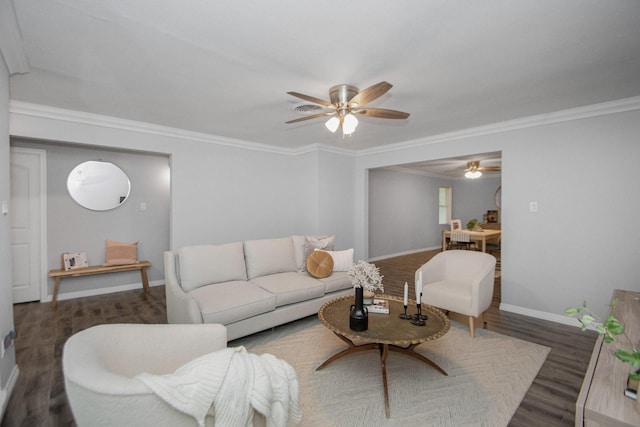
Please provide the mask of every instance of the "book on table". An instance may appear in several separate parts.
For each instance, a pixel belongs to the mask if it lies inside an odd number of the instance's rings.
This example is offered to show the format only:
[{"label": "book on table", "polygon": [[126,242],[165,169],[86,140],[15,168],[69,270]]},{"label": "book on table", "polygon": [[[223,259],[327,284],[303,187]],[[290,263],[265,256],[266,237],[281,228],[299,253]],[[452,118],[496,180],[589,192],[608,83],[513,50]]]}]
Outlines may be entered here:
[{"label": "book on table", "polygon": [[367,306],[368,312],[371,313],[385,314],[389,314],[389,302],[388,300],[380,299],[374,299],[372,304]]}]

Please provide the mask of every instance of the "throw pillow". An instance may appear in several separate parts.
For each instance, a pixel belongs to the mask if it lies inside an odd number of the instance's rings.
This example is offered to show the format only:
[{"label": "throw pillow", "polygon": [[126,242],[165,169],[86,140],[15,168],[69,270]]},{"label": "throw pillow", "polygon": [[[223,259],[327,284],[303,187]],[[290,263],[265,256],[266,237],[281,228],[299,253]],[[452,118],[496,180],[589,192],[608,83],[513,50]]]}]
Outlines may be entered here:
[{"label": "throw pillow", "polygon": [[325,278],[332,274],[334,263],[333,259],[326,251],[317,250],[308,256],[307,260],[306,265],[308,273],[313,277],[318,278]]},{"label": "throw pillow", "polygon": [[133,264],[138,262],[137,257],[137,248],[138,242],[129,243],[106,240],[105,257],[105,262],[102,266],[111,266]]},{"label": "throw pillow", "polygon": [[325,251],[333,258],[333,271],[349,271],[353,264],[354,253],[354,249],[352,247],[351,249],[339,251]]},{"label": "throw pillow", "polygon": [[325,250],[329,251],[334,249],[335,235],[331,235],[329,236],[305,236],[304,257],[305,262],[302,266],[302,271],[306,270],[306,260],[310,254],[314,252],[314,250],[318,249]]}]

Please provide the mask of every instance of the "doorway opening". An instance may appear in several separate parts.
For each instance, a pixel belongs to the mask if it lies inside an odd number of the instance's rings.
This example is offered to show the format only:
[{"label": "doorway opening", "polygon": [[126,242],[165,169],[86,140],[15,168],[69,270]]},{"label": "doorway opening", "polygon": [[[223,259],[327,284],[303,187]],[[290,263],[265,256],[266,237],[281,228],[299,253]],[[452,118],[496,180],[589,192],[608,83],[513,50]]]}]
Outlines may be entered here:
[{"label": "doorway opening", "polygon": [[[440,224],[439,217],[442,209],[439,198],[441,188],[451,188],[451,218],[460,219],[464,227],[475,218],[480,228],[501,230],[502,214],[499,203],[501,195],[502,177],[502,152],[490,152],[443,159],[430,160],[371,169],[368,172],[368,249],[369,259],[380,263],[384,260],[392,259],[404,268],[413,271],[442,248],[444,230],[449,230],[449,224]],[[487,242],[487,251],[496,257],[497,261],[494,301],[501,302],[501,288],[502,246],[500,240]],[[481,177],[474,179],[464,178],[470,162],[478,162],[476,168],[480,169]],[[406,279],[413,284],[413,276],[409,275]]]}]

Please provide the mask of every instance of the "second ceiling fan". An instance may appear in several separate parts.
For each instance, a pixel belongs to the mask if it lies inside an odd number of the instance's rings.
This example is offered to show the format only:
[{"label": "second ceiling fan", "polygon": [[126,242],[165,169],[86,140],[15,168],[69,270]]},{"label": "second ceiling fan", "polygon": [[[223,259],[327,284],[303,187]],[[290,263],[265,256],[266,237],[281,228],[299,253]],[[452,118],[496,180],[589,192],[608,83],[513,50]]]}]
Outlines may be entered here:
[{"label": "second ceiling fan", "polygon": [[480,167],[480,161],[467,161],[467,169],[465,169],[465,177],[472,179],[479,178],[482,174],[483,171],[501,171],[501,166],[488,166]]},{"label": "second ceiling fan", "polygon": [[361,91],[355,86],[344,84],[333,86],[329,91],[330,102],[315,97],[295,92],[286,92],[291,95],[325,107],[328,111],[323,112],[285,122],[289,124],[322,117],[332,116],[324,125],[333,133],[341,126],[344,135],[352,134],[358,124],[356,115],[360,115],[377,118],[396,119],[405,119],[409,117],[409,113],[394,110],[364,107],[369,103],[383,95],[392,87],[390,83],[383,81]]}]

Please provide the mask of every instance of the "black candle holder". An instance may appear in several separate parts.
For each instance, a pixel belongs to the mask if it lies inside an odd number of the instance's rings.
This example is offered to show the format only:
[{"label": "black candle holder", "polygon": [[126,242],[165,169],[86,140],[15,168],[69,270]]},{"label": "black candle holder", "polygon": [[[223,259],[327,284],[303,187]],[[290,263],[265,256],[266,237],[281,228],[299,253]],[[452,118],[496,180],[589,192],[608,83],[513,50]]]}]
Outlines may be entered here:
[{"label": "black candle holder", "polygon": [[404,320],[408,320],[413,319],[413,316],[409,314],[407,314],[407,305],[404,305],[404,313],[399,314],[398,317]]},{"label": "black candle holder", "polygon": [[417,305],[417,312],[413,317],[411,321],[412,324],[418,326],[425,326],[426,324],[427,316],[421,314],[421,305],[419,302]]}]

